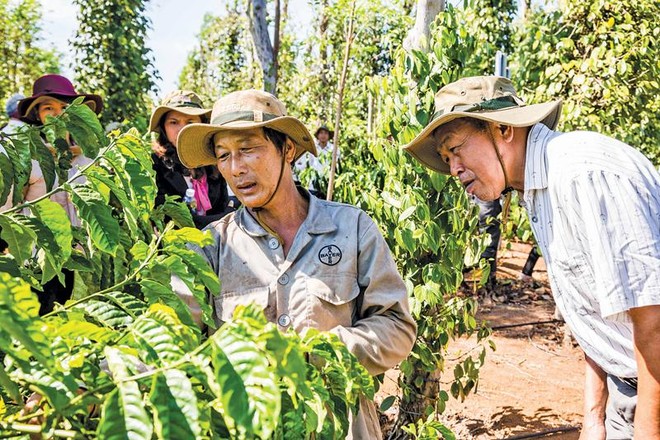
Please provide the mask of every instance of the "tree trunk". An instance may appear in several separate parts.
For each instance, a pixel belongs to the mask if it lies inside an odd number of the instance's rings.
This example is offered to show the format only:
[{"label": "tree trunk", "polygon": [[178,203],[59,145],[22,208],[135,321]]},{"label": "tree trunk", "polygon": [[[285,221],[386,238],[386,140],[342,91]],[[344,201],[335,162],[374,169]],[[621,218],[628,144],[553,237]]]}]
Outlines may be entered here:
[{"label": "tree trunk", "polygon": [[445,0],[418,0],[417,5],[416,17],[415,24],[408,34],[403,44],[406,50],[423,50],[427,49],[430,35],[430,28],[437,15],[445,9]]},{"label": "tree trunk", "polygon": [[[277,86],[277,55],[275,51],[268,32],[266,0],[250,0],[247,12],[249,20],[250,30],[253,40],[256,53],[260,63],[263,75],[264,90],[271,93],[275,94]],[[275,28],[276,32],[275,39],[277,45],[279,46],[279,20],[280,16],[279,11],[279,1],[277,1],[276,7]]]},{"label": "tree trunk", "polygon": [[348,74],[348,64],[350,60],[350,54],[352,43],[355,37],[354,28],[356,5],[357,0],[353,0],[351,4],[351,10],[346,38],[346,43],[342,69],[337,97],[337,106],[333,144],[332,159],[327,194],[326,199],[330,201],[333,199],[335,175],[336,171],[339,145],[339,140],[340,126],[342,114],[344,89]]}]

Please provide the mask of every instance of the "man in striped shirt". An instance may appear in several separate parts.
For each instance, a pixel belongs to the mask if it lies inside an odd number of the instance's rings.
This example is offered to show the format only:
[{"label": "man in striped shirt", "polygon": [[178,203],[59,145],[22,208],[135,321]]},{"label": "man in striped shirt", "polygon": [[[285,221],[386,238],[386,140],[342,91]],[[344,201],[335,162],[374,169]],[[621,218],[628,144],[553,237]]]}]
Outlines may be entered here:
[{"label": "man in striped shirt", "polygon": [[632,438],[641,439],[660,439],[660,176],[649,161],[635,149],[611,138],[592,132],[561,133],[554,130],[560,115],[561,101],[525,106],[509,80],[499,77],[470,77],[444,86],[435,96],[436,111],[430,123],[405,149],[419,161],[433,170],[458,177],[467,192],[483,200],[493,200],[514,190],[520,191],[534,233],[546,261],[556,303],[586,355],[585,410],[581,439],[617,439]]}]

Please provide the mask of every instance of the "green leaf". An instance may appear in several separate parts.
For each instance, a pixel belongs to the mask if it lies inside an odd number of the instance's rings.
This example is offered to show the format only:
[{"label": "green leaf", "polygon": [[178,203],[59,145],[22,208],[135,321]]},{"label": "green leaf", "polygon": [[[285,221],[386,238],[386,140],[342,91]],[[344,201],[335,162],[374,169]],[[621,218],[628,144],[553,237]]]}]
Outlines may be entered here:
[{"label": "green leaf", "polygon": [[175,201],[173,197],[167,196],[164,204],[160,208],[165,216],[169,217],[178,227],[182,228],[186,227],[193,228],[195,227],[190,210],[185,204],[179,201]]},{"label": "green leaf", "polygon": [[177,255],[187,265],[188,269],[195,277],[197,279],[201,280],[204,285],[213,296],[219,294],[221,286],[218,276],[211,268],[206,259],[196,252],[189,249],[178,246],[166,246],[165,251],[170,254]]},{"label": "green leaf", "polygon": [[[209,304],[206,292],[202,286],[195,284],[194,276],[189,272],[188,267],[178,255],[170,255],[161,261],[161,264],[166,267],[172,274],[177,276],[188,288],[192,293],[202,313],[202,321],[207,325],[211,327],[215,327],[215,323],[213,319],[212,310]],[[217,289],[214,293],[220,293]],[[217,280],[217,275],[215,277]]]},{"label": "green leaf", "polygon": [[136,381],[128,379],[128,372],[126,363],[118,349],[106,345],[104,351],[113,380],[117,387],[110,392],[104,403],[100,422],[97,431],[98,438],[102,440],[151,440],[153,432],[153,427],[149,416],[145,409],[140,390]]},{"label": "green leaf", "polygon": [[198,404],[195,392],[189,379],[184,372],[177,370],[167,370],[163,374],[155,375],[150,398],[154,411],[154,426],[157,439],[193,439],[200,438],[201,432],[199,421],[199,415]]},{"label": "green leaf", "polygon": [[31,257],[34,244],[38,237],[28,224],[28,217],[18,214],[4,214],[0,213],[0,227],[2,230],[0,235],[8,244],[9,252],[16,258],[17,262],[21,263]]},{"label": "green leaf", "polygon": [[84,185],[74,185],[68,188],[71,195],[72,202],[76,206],[80,218],[87,226],[92,242],[96,245],[98,249],[111,255],[115,255],[119,242],[119,224],[116,219],[112,216],[112,210],[97,192]]},{"label": "green leaf", "polygon": [[38,231],[38,240],[37,244],[42,247],[45,254],[42,265],[43,274],[42,283],[51,279],[55,274],[59,273],[63,265],[69,258],[72,252],[72,243],[73,239],[70,220],[64,208],[59,204],[49,199],[44,199],[32,206],[32,211],[44,226],[44,230]]},{"label": "green leaf", "polygon": [[13,255],[9,254],[0,255],[0,272],[4,272],[9,274],[13,277],[21,277],[20,269],[16,260]]},{"label": "green leaf", "polygon": [[[213,342],[214,367],[216,371],[216,379],[223,393],[221,397],[225,411],[233,417],[237,424],[242,425],[247,429],[255,429],[255,434],[262,438],[269,438],[277,425],[280,416],[281,406],[281,398],[276,376],[269,366],[268,358],[261,353],[250,339],[231,331],[232,324],[224,326],[212,336]],[[244,392],[248,401],[248,411],[245,407]],[[236,384],[235,373],[239,375],[240,379]]]},{"label": "green leaf", "polygon": [[29,131],[29,145],[31,157],[37,161],[41,170],[46,186],[46,191],[51,191],[55,182],[56,170],[55,160],[53,155],[40,136],[38,131]]},{"label": "green leaf", "polygon": [[97,299],[96,295],[77,304],[74,308],[84,311],[84,313],[98,323],[111,328],[126,326],[133,322],[135,318],[143,313],[146,308],[146,304],[136,298],[132,295],[124,292],[114,291],[103,294],[102,300]]},{"label": "green leaf", "polygon": [[[0,322],[3,322],[0,332],[8,335],[17,341],[48,371],[54,371],[54,362],[49,349],[46,336],[41,329],[41,323],[38,317],[40,305],[36,295],[31,290],[28,284],[17,278],[12,278],[8,273],[0,273]],[[17,351],[13,344],[8,346],[1,346],[0,350],[11,353]]]},{"label": "green leaf", "polygon": [[96,187],[103,185],[110,189],[119,202],[124,213],[124,217],[131,233],[138,236],[140,230],[138,224],[140,216],[134,203],[129,198],[126,192],[122,189],[109,177],[100,173],[97,170],[91,169],[86,172],[88,179],[94,183]]},{"label": "green leaf", "polygon": [[380,407],[380,411],[383,412],[387,411],[393,404],[396,401],[397,397],[392,395],[385,398],[381,403]]},{"label": "green leaf", "polygon": [[9,142],[4,145],[7,154],[13,168],[14,183],[12,205],[16,205],[22,202],[23,198],[23,190],[28,181],[32,169],[32,165],[29,144],[29,134],[22,130],[11,138]]},{"label": "green leaf", "polygon": [[98,326],[89,322],[74,320],[70,320],[61,325],[56,328],[55,335],[59,335],[74,339],[79,338],[84,338],[101,343],[102,344],[106,343],[116,336],[115,332],[106,328]]},{"label": "green leaf", "polygon": [[164,235],[163,240],[166,244],[177,243],[182,244],[191,243],[201,247],[213,244],[214,240],[210,232],[211,231],[202,231],[193,227],[183,227],[180,229],[174,229],[170,230]]},{"label": "green leaf", "polygon": [[58,411],[63,411],[74,397],[78,387],[77,383],[71,375],[65,375],[55,369],[46,369],[41,362],[28,362],[20,360],[16,364],[20,367],[11,374],[19,381],[29,384],[30,388],[45,397],[53,407]]},{"label": "green leaf", "polygon": [[5,369],[4,363],[0,363],[0,385],[9,395],[16,404],[21,404],[23,401],[20,391],[17,385],[8,375]]},{"label": "green leaf", "polygon": [[105,137],[102,127],[96,115],[87,105],[81,104],[83,98],[77,98],[72,104],[67,107],[66,112],[67,118],[63,118],[66,122],[66,126],[72,137],[81,148],[86,156],[90,158],[94,158],[98,155],[101,142]]},{"label": "green leaf", "polygon": [[0,152],[0,174],[2,178],[2,181],[0,185],[0,206],[3,206],[6,202],[13,185],[14,175],[14,169],[12,163],[6,154]]},{"label": "green leaf", "polygon": [[185,324],[191,326],[196,325],[193,319],[188,306],[176,293],[174,293],[169,283],[165,284],[157,280],[145,278],[140,281],[141,290],[145,298],[149,304],[163,303],[175,310],[180,320]]},{"label": "green leaf", "polygon": [[403,222],[407,219],[414,213],[415,213],[416,207],[415,205],[409,207],[401,213],[398,220],[399,222]]},{"label": "green leaf", "polygon": [[193,349],[197,341],[190,327],[183,326],[170,307],[156,304],[149,307],[148,312],[137,318],[132,328],[132,332],[142,350],[151,355],[151,362],[160,359],[164,365],[180,360],[188,351]]}]

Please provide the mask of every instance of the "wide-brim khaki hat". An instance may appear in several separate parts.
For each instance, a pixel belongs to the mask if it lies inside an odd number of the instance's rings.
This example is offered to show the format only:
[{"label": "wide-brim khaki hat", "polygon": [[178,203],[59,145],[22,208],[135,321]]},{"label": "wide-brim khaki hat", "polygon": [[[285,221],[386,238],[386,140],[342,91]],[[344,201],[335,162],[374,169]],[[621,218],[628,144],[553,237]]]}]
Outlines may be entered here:
[{"label": "wide-brim khaki hat", "polygon": [[316,148],[311,135],[303,123],[294,117],[288,116],[284,104],[271,94],[263,91],[253,89],[234,92],[219,99],[214,105],[209,124],[190,124],[183,128],[177,138],[177,151],[182,164],[190,169],[208,165],[215,165],[217,161],[214,151],[213,138],[218,133],[231,130],[245,130],[262,127],[268,127],[286,135],[296,144],[296,159],[306,152],[316,155]]},{"label": "wide-brim khaki hat", "polygon": [[435,112],[430,123],[408,144],[402,147],[425,166],[441,173],[450,174],[449,165],[443,161],[437,151],[438,144],[433,135],[434,130],[442,125],[459,118],[469,117],[516,127],[528,127],[540,122],[553,130],[559,121],[561,110],[561,100],[531,105],[526,105],[523,100],[519,98],[510,80],[506,78],[494,76],[480,76],[461,79],[442,88],[435,94]]},{"label": "wide-brim khaki hat", "polygon": [[154,109],[150,118],[149,131],[156,131],[163,116],[170,111],[176,111],[187,115],[196,116],[201,116],[208,118],[212,110],[205,108],[201,99],[195,92],[187,90],[176,90],[171,92],[164,98],[159,106]]}]

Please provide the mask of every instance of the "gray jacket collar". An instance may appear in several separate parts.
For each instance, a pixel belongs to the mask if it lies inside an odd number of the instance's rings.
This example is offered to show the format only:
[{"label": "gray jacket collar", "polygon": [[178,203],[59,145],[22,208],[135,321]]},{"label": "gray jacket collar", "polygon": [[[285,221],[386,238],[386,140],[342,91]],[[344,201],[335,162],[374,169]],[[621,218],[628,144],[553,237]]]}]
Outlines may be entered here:
[{"label": "gray jacket collar", "polygon": [[[318,235],[335,231],[339,227],[333,222],[331,213],[328,211],[330,202],[319,199],[311,194],[305,189],[298,187],[298,191],[309,200],[309,207],[307,216],[301,227],[307,230],[308,234]],[[241,207],[235,214],[235,220],[238,226],[248,234],[254,237],[260,237],[269,235],[267,231],[262,227],[256,219],[245,207]]]}]

